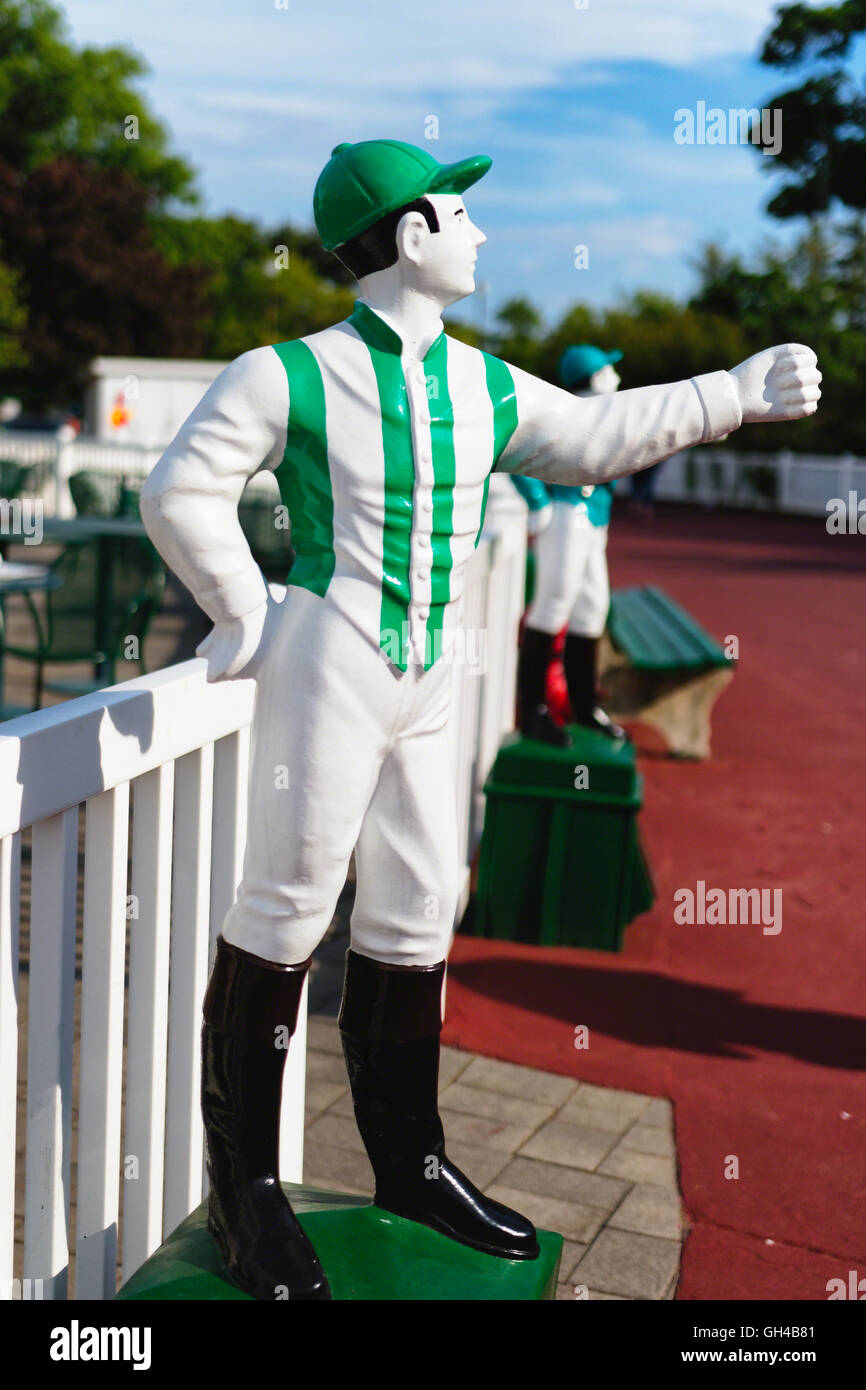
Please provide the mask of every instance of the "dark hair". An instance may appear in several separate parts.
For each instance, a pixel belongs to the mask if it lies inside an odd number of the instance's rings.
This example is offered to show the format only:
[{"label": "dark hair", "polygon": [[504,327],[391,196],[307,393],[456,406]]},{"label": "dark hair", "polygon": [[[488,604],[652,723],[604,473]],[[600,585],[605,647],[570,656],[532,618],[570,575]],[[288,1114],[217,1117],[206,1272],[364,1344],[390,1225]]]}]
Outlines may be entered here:
[{"label": "dark hair", "polygon": [[333,254],[358,279],[376,271],[385,269],[395,264],[398,258],[396,239],[396,231],[400,221],[406,213],[416,211],[423,215],[431,232],[438,232],[440,228],[436,211],[428,199],[424,196],[387,214],[363,232],[336,248]]}]

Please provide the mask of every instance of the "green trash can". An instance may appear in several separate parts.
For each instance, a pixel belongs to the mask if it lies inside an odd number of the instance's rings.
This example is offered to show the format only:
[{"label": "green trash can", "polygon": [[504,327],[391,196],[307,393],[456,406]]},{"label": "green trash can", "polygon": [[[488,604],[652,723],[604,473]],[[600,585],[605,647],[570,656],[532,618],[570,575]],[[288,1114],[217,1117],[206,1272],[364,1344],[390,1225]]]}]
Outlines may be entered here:
[{"label": "green trash can", "polygon": [[655,897],[649,869],[640,842],[637,819],[643,798],[642,779],[636,771],[634,745],[617,743],[594,731],[569,725],[575,744],[564,750],[513,733],[505,738],[484,789],[487,798],[474,917],[478,935],[545,945],[572,945],[612,951],[621,950],[625,924],[650,907]]}]

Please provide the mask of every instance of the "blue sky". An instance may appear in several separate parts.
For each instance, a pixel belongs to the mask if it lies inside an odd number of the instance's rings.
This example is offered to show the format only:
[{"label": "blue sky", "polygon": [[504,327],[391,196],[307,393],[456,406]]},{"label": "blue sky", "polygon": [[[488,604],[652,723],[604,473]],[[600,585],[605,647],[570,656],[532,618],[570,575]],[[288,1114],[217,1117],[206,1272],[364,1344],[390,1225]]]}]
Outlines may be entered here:
[{"label": "blue sky", "polygon": [[[709,238],[746,251],[772,237],[788,241],[795,229],[767,218],[762,209],[778,182],[760,167],[774,161],[740,145],[684,146],[674,143],[674,111],[685,106],[753,107],[790,83],[789,73],[760,67],[755,56],[776,8],[763,0],[586,0],[469,0],[365,0],[147,0],[69,0],[64,7],[75,42],[130,45],[151,65],[144,89],[180,151],[197,169],[209,213],[233,211],[270,223],[312,224],[311,194],[317,175],[337,142],[387,136],[422,144],[442,162],[479,152],[493,156],[493,169],[466,197],[470,212],[489,237],[479,260],[479,280],[487,283],[490,312],[511,295],[527,295],[551,322],[576,300],[606,306],[634,288],[653,288],[683,298],[694,284],[692,258]],[[484,304],[478,296],[461,307],[461,316],[479,321]],[[575,246],[589,247],[589,269],[574,268]],[[439,139],[425,140],[425,121],[437,116]]]}]

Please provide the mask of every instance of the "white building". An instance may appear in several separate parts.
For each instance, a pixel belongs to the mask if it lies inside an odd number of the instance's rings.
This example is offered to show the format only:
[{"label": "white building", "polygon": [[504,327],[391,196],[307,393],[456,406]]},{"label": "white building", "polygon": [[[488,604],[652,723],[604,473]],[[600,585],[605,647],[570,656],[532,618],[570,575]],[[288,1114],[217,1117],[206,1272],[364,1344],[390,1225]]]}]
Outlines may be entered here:
[{"label": "white building", "polygon": [[171,440],[219,372],[226,366],[227,362],[125,357],[98,357],[90,365],[91,378],[86,391],[84,433],[102,442],[112,442],[162,448]]}]

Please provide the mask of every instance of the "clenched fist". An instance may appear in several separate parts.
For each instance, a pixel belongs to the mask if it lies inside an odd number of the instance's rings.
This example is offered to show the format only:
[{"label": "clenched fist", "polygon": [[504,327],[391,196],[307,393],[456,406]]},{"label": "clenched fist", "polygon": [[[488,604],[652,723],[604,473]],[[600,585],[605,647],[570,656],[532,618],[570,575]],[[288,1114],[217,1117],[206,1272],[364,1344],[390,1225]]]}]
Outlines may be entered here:
[{"label": "clenched fist", "polygon": [[814,414],[821,394],[819,384],[822,378],[814,351],[807,346],[795,343],[770,348],[757,353],[730,371],[737,384],[741,400],[743,424],[798,419]]}]

